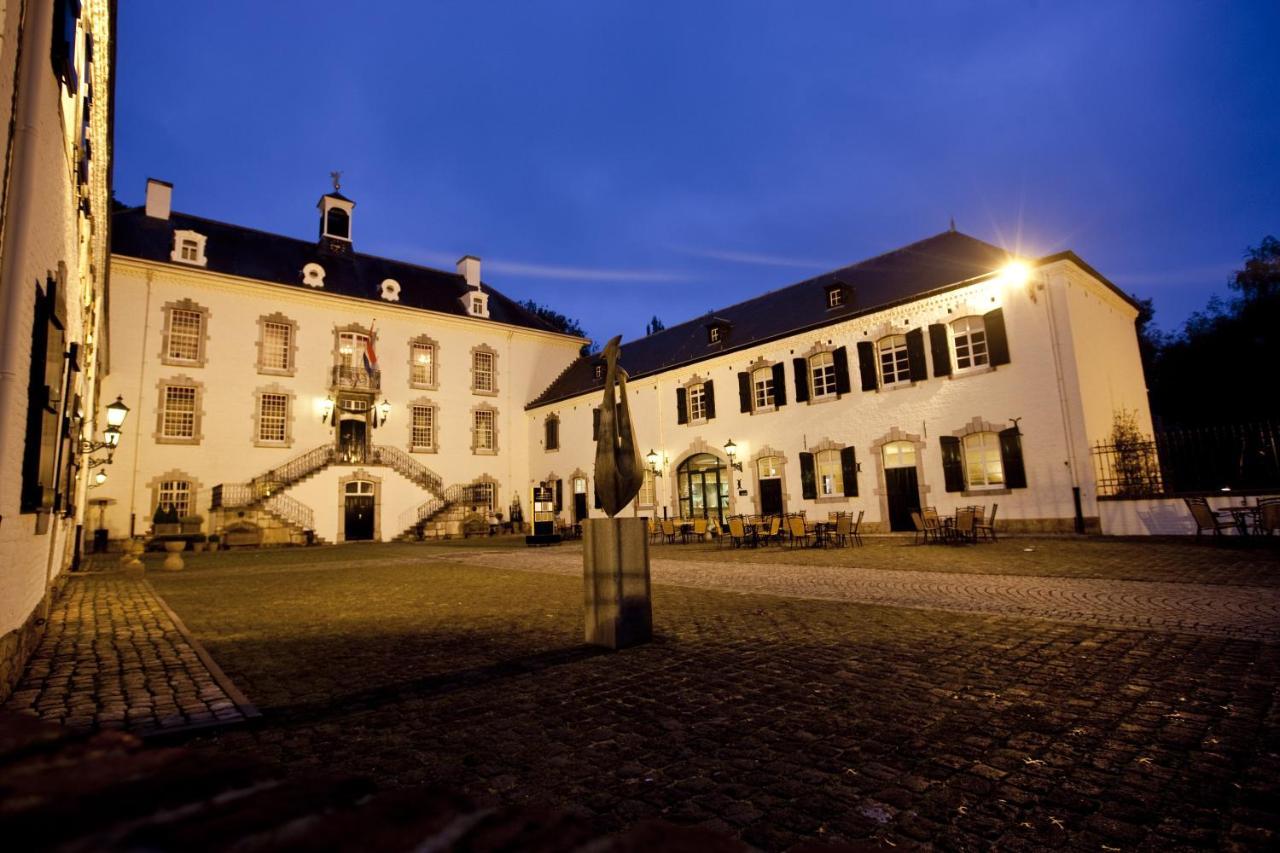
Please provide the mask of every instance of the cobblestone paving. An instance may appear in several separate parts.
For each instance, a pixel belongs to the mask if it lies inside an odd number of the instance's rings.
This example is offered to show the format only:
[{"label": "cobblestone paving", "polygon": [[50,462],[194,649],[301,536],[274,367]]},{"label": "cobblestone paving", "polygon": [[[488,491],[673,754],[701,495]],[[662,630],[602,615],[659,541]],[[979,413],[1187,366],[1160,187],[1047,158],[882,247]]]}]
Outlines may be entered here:
[{"label": "cobblestone paving", "polygon": [[32,657],[21,682],[4,705],[5,709],[35,715],[78,732],[102,728],[128,729],[143,734],[239,722],[258,713],[216,667],[144,580],[118,576],[74,575],[50,614],[46,633]]},{"label": "cobblestone paving", "polygon": [[[657,642],[621,653],[603,653],[581,646],[581,580],[572,576],[471,565],[463,548],[440,560],[441,551],[367,548],[321,552],[321,562],[191,561],[189,571],[154,579],[162,594],[264,709],[261,725],[220,730],[192,742],[211,755],[253,754],[304,777],[320,769],[368,776],[385,785],[445,784],[484,804],[550,803],[609,831],[652,817],[721,829],[765,850],[782,850],[808,839],[861,840],[908,849],[1274,849],[1280,832],[1280,645],[1254,640],[893,607],[658,584],[653,591]],[[518,554],[507,550],[487,561],[511,566]]]},{"label": "cobblestone paving", "polygon": [[[735,562],[673,559],[679,548],[659,548],[651,558],[652,581],[658,584],[961,612],[1032,617],[1103,626],[1137,628],[1267,640],[1280,640],[1280,593],[1279,589],[1207,584],[893,570],[845,565],[806,564],[777,562],[791,552],[768,563],[750,562],[757,552],[744,551]],[[474,565],[580,576],[582,571],[581,547],[516,551],[451,551],[441,557]],[[857,550],[845,550],[842,555],[851,562],[859,560]]]}]

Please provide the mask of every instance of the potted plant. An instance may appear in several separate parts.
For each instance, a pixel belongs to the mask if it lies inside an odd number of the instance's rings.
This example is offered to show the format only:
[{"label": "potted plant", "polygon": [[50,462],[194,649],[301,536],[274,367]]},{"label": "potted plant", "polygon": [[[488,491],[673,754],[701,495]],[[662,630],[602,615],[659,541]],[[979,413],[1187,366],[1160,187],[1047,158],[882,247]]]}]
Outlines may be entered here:
[{"label": "potted plant", "polygon": [[215,552],[219,550],[220,538],[219,534],[213,534],[208,537],[208,548],[209,552]]},{"label": "potted plant", "polygon": [[181,523],[176,509],[170,503],[162,506],[158,506],[153,517],[153,531],[155,536],[160,537],[181,533]]},{"label": "potted plant", "polygon": [[199,553],[204,551],[206,546],[207,538],[203,533],[196,533],[186,537],[189,542],[193,553]]},{"label": "potted plant", "polygon": [[203,517],[196,514],[183,516],[180,518],[181,530],[182,534],[198,534],[202,532],[203,521]]}]

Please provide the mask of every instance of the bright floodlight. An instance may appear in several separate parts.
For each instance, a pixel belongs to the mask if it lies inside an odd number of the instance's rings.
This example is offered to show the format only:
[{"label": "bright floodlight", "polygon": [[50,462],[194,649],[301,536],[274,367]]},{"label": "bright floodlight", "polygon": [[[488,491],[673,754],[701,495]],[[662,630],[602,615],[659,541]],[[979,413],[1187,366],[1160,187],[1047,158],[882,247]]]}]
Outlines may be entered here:
[{"label": "bright floodlight", "polygon": [[1026,284],[1030,277],[1031,272],[1029,267],[1025,262],[1014,260],[1005,265],[1000,271],[999,276],[999,280],[1004,284],[1008,286],[1021,286]]}]

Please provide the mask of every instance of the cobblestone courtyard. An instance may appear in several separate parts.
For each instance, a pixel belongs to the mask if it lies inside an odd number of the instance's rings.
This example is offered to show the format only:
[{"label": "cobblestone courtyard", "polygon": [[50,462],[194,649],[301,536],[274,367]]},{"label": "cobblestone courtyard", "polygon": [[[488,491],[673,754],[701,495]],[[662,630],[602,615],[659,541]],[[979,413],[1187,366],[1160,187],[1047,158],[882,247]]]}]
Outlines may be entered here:
[{"label": "cobblestone courtyard", "polygon": [[[610,830],[650,816],[720,828],[764,849],[783,849],[803,839],[873,839],[902,848],[927,843],[951,849],[1072,847],[1086,849],[1267,848],[1280,828],[1280,712],[1274,627],[1276,552],[1139,543],[1018,540],[980,549],[909,549],[891,541],[850,552],[741,554],[669,545],[654,548],[656,643],[619,654],[601,653],[581,646],[581,580],[571,569],[577,548],[530,552],[491,541],[451,546],[366,546],[202,556],[179,575],[151,574],[156,588],[264,716],[258,723],[202,735],[192,744],[210,752],[259,754],[302,776],[316,769],[369,776],[384,785],[442,784],[495,803],[552,803]],[[1104,626],[1075,599],[1055,603],[1055,621],[933,607],[927,599],[896,608],[863,603],[866,571],[913,573],[925,596],[937,594],[934,575],[950,575],[955,594],[991,588],[991,577],[1050,593],[1095,577],[1111,608],[1142,612],[1151,602],[1131,594],[1158,592],[1165,600],[1252,602],[1243,619],[1257,621],[1255,637],[1169,612],[1144,629]],[[1050,552],[1019,574],[1008,562]]]}]

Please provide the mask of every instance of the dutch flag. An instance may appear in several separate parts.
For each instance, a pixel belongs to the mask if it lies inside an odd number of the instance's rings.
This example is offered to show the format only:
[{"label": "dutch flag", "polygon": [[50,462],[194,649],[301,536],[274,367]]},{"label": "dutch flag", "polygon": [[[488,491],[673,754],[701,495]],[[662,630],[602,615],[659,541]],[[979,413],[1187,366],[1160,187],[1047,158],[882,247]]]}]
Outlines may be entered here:
[{"label": "dutch flag", "polygon": [[371,324],[370,334],[367,340],[364,354],[363,355],[364,366],[366,371],[371,373],[377,370],[377,359],[373,342],[372,326]]}]

